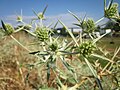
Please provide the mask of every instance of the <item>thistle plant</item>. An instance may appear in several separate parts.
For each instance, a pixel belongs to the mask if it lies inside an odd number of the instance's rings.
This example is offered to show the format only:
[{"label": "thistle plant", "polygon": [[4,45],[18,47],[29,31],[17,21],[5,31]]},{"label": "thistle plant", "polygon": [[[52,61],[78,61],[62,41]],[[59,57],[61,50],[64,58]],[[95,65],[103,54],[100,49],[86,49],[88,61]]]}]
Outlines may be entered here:
[{"label": "thistle plant", "polygon": [[[95,22],[93,19],[87,18],[81,19],[73,13],[69,11],[69,13],[79,22],[77,23],[73,24],[78,26],[84,31],[78,35],[80,36],[75,37],[74,35],[62,21],[60,20],[55,24],[54,28],[54,30],[58,23],[60,23],[61,24],[71,37],[71,41],[65,39],[61,40],[61,37],[57,36],[51,36],[54,34],[52,30],[48,27],[43,24],[44,18],[45,20],[45,15],[44,15],[47,8],[47,6],[46,6],[43,11],[42,13],[36,13],[34,9],[33,12],[36,16],[37,17],[32,19],[30,24],[26,24],[23,20],[21,16],[18,16],[17,19],[18,22],[22,22],[22,27],[15,30],[14,29],[10,24],[7,24],[2,21],[1,21],[3,29],[4,29],[4,33],[9,36],[13,39],[26,50],[28,51],[28,53],[37,57],[37,61],[32,64],[26,65],[33,68],[37,68],[39,76],[40,76],[40,72],[44,69],[46,73],[45,72],[47,82],[44,84],[48,85],[49,80],[50,82],[51,73],[54,74],[54,78],[52,84],[54,83],[56,85],[55,89],[62,90],[75,90],[79,89],[82,90],[82,85],[86,85],[87,82],[89,86],[92,83],[91,87],[95,83],[99,90],[103,90],[103,85],[101,81],[102,80],[101,78],[104,73],[106,74],[108,70],[111,72],[116,68],[118,69],[119,65],[113,61],[118,53],[120,49],[120,47],[114,55],[112,59],[108,58],[107,55],[103,55],[100,53],[103,53],[102,50],[100,52],[98,45],[97,47],[97,42],[107,34],[109,33],[104,34],[99,37],[93,37],[96,28],[96,24],[103,19],[103,18]],[[15,38],[12,34],[21,31],[21,30],[26,31],[30,34],[35,37],[35,39],[39,42],[38,45],[41,49],[36,51],[31,51]],[[117,11],[118,6],[116,3],[112,3],[112,1],[110,2],[110,6],[109,4],[107,8],[106,5],[106,0],[104,0],[105,6],[104,13],[104,17],[111,19],[118,17],[118,9]],[[82,73],[80,74],[79,75],[80,68],[79,68],[73,64],[75,63],[76,61],[79,67],[83,62],[85,64],[90,71],[91,72],[91,76],[86,76],[86,75],[82,77]],[[104,60],[108,62],[103,69],[102,71],[100,67],[96,66],[97,64],[92,63],[90,58],[97,58],[97,60]],[[83,33],[87,33],[90,37],[92,37],[87,40],[83,38]],[[72,77],[74,84],[67,81],[70,78]],[[26,28],[31,28],[36,31],[33,31],[27,30]],[[34,28],[33,24],[35,24],[37,28]],[[62,67],[59,66],[60,62],[62,65]],[[114,67],[114,65],[118,65],[118,67]],[[82,67],[82,71],[86,71]],[[29,74],[27,74],[27,80],[29,76]],[[85,78],[80,80],[80,78],[84,78],[83,77]],[[100,54],[98,53],[97,53],[99,50]],[[37,89],[39,88],[41,90],[40,86]],[[74,57],[73,58],[73,59],[70,58]],[[34,23],[32,22],[35,21]]]}]

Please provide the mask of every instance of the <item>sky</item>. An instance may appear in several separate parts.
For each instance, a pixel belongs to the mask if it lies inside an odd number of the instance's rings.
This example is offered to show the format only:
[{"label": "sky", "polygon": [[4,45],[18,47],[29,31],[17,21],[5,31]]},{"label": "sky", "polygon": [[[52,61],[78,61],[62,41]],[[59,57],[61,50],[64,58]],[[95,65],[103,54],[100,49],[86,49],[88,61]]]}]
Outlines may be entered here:
[{"label": "sky", "polygon": [[[103,16],[103,1],[105,0],[0,0],[0,19],[4,20],[5,22],[12,23],[14,26],[16,23],[16,15],[20,15],[22,9],[22,15],[25,22],[29,22],[29,20],[36,16],[34,14],[32,11],[33,8],[37,13],[42,12],[42,11],[47,4],[48,6],[48,7],[45,14],[46,18],[46,21],[44,23],[47,25],[49,25],[49,23],[54,22],[54,23],[59,19],[65,23],[68,27],[72,27],[73,26],[72,23],[77,22],[68,12],[68,10],[69,10],[75,14],[79,17],[82,18],[86,15],[86,17],[91,18],[92,18],[96,21],[97,20]],[[120,4],[120,0],[114,0],[114,2],[118,2],[116,3]],[[106,0],[108,1],[110,0]],[[120,11],[120,8],[119,9]]]}]

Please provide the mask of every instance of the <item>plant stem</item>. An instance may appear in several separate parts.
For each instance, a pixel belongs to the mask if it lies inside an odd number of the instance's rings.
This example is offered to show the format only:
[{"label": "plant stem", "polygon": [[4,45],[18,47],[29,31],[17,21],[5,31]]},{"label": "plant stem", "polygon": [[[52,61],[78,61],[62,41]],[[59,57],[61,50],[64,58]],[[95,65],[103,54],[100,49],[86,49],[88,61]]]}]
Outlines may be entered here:
[{"label": "plant stem", "polygon": [[90,38],[93,40],[94,39],[91,34],[90,32],[89,34]]},{"label": "plant stem", "polygon": [[43,27],[42,19],[40,19],[40,26]]},{"label": "plant stem", "polygon": [[98,78],[97,74],[94,69],[90,63],[87,58],[84,58],[86,63],[94,76],[94,77]]},{"label": "plant stem", "polygon": [[9,36],[15,41],[26,50],[29,52],[32,52],[22,44],[15,38],[11,35]]},{"label": "plant stem", "polygon": [[36,37],[36,35],[28,30],[26,28],[25,31],[29,33],[31,35],[35,37]]},{"label": "plant stem", "polygon": [[[111,64],[111,65],[108,70],[110,70],[112,67],[114,63],[114,62],[108,62],[108,64],[103,68],[102,73],[107,69],[110,64]],[[120,46],[114,54],[111,60],[112,61],[113,61],[116,56],[120,50]]]},{"label": "plant stem", "polygon": [[15,33],[16,33],[24,29],[24,26],[22,26],[22,27],[16,30],[15,29]]},{"label": "plant stem", "polygon": [[112,62],[108,62],[106,66],[102,69],[101,73],[103,73],[107,68],[110,64]]},{"label": "plant stem", "polygon": [[97,24],[105,18],[106,17],[103,17],[101,18],[94,23]]},{"label": "plant stem", "polygon": [[[120,46],[114,54],[112,58],[112,61],[114,60],[116,56],[119,52],[120,50]],[[109,66],[109,71],[113,66],[114,62],[112,62],[110,67]]]},{"label": "plant stem", "polygon": [[79,46],[79,45],[76,39],[71,31],[59,20],[59,21],[67,31],[70,35],[77,46],[78,48]]},{"label": "plant stem", "polygon": [[103,90],[100,80],[98,78],[97,72],[96,72],[90,63],[87,58],[84,58],[86,63],[87,63],[88,66],[95,78],[98,85],[100,89],[101,90]]}]

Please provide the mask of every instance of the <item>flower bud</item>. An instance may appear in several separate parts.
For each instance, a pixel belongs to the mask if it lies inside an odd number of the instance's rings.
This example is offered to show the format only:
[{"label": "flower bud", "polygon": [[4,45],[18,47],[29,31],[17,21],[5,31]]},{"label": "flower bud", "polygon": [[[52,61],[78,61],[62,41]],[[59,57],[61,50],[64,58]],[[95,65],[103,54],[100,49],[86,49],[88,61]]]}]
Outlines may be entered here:
[{"label": "flower bud", "polygon": [[85,33],[90,33],[94,32],[96,27],[95,28],[95,24],[93,20],[91,19],[86,20],[88,21],[83,21],[82,28],[83,29]]},{"label": "flower bud", "polygon": [[80,44],[78,48],[79,48],[79,50],[80,54],[84,56],[85,57],[87,57],[91,55],[95,49],[95,46],[91,43],[93,42],[85,42],[81,44]]},{"label": "flower bud", "polygon": [[112,7],[107,8],[105,11],[105,17],[110,18],[115,18],[119,17],[118,8],[118,4],[116,3],[114,3],[110,6]]},{"label": "flower bud", "polygon": [[44,41],[48,39],[49,37],[48,31],[49,32],[47,28],[45,27],[39,28],[41,27],[37,27],[35,31],[35,33],[37,37],[40,41]]},{"label": "flower bud", "polygon": [[14,31],[14,27],[13,29],[12,25],[8,24],[5,24],[6,28],[5,34],[7,35],[11,35]]}]

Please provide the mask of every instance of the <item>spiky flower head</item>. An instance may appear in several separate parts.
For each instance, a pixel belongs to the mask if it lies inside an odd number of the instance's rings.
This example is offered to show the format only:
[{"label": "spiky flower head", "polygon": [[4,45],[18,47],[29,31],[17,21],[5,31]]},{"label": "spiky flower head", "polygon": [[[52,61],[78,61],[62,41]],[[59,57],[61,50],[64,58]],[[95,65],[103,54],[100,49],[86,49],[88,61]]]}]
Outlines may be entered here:
[{"label": "spiky flower head", "polygon": [[14,31],[14,29],[12,25],[10,24],[5,24],[6,29],[5,32],[6,35],[11,35]]},{"label": "spiky flower head", "polygon": [[42,27],[37,27],[35,31],[35,33],[37,37],[40,41],[46,41],[49,37],[49,33],[48,28],[44,27],[40,28]]},{"label": "spiky flower head", "polygon": [[84,33],[91,33],[95,31],[96,27],[94,21],[95,20],[89,19],[85,21],[83,21],[82,25],[81,25]]},{"label": "spiky flower head", "polygon": [[104,15],[105,17],[111,19],[109,18],[113,19],[111,18],[115,18],[119,17],[118,4],[119,3],[113,3],[112,5],[107,8],[105,8]]},{"label": "spiky flower head", "polygon": [[58,43],[55,41],[53,41],[49,46],[50,50],[54,52],[58,50]]},{"label": "spiky flower head", "polygon": [[95,45],[91,42],[85,42],[81,44],[80,44],[78,48],[79,49],[79,53],[85,57],[87,57],[91,55],[95,49]]}]

